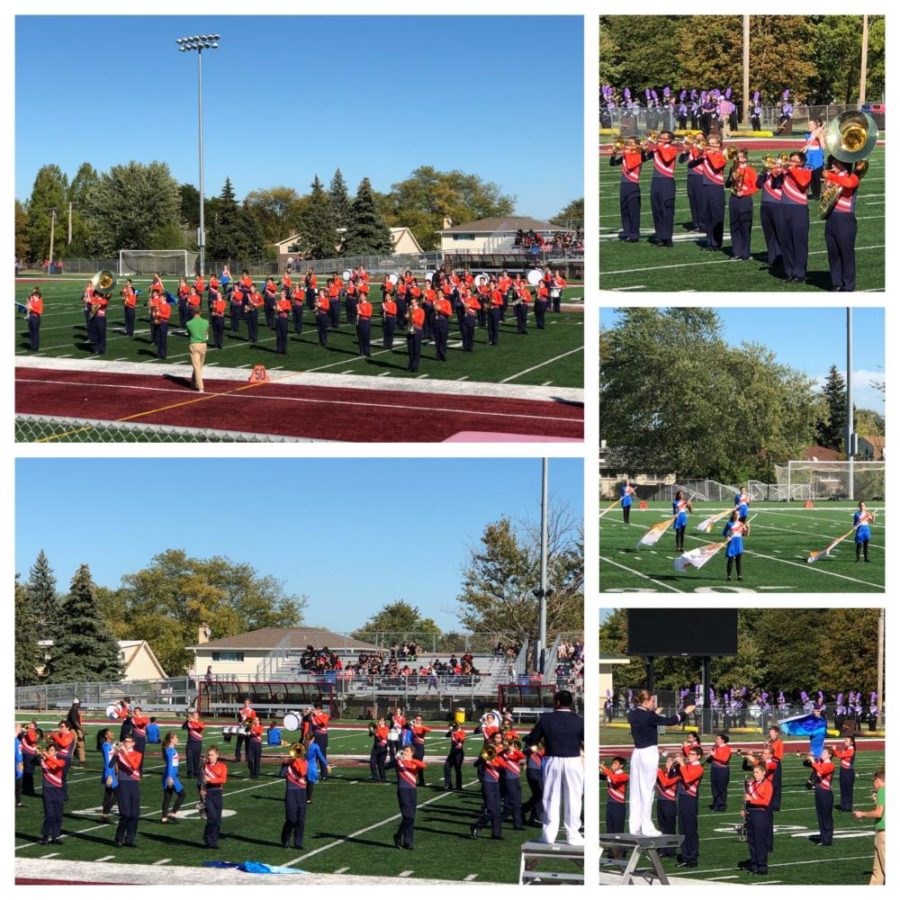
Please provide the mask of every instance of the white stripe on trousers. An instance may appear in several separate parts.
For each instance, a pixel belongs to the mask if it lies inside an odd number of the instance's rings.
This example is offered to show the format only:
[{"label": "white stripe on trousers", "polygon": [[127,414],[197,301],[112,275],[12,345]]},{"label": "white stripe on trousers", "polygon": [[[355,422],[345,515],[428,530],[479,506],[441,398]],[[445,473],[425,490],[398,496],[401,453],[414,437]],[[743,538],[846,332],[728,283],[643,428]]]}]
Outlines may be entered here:
[{"label": "white stripe on trousers", "polygon": [[542,832],[542,840],[546,843],[554,843],[560,826],[560,800],[564,801],[564,826],[568,843],[573,844],[582,844],[583,840],[579,832],[581,821],[584,773],[583,759],[579,757],[547,757],[543,777],[543,792],[544,822]]},{"label": "white stripe on trousers", "polygon": [[630,790],[629,829],[630,834],[641,834],[657,830],[652,819],[652,812],[655,786],[659,761],[659,747],[655,745],[634,750],[631,756],[629,786]]}]

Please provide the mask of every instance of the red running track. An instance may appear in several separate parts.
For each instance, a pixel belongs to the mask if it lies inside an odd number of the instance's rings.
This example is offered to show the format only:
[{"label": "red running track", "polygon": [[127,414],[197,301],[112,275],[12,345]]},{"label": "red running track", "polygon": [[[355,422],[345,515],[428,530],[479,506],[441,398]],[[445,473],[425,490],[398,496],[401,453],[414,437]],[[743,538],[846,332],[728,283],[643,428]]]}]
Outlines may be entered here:
[{"label": "red running track", "polygon": [[204,378],[206,394],[198,395],[179,377],[95,372],[84,372],[26,368],[16,370],[16,413],[245,432],[341,441],[441,442],[461,431],[496,432],[581,440],[583,436],[583,406],[576,403],[364,389],[311,387],[273,383],[253,385]]}]

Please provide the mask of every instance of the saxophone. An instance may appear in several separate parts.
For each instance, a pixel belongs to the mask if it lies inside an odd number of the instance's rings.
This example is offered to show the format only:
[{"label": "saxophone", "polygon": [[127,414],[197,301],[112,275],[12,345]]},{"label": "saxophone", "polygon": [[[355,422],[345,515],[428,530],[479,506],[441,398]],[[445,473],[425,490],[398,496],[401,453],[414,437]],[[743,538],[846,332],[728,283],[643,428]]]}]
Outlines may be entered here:
[{"label": "saxophone", "polygon": [[204,820],[207,820],[206,798],[207,794],[206,787],[206,763],[201,764],[198,786],[199,799],[196,807],[200,818]]}]

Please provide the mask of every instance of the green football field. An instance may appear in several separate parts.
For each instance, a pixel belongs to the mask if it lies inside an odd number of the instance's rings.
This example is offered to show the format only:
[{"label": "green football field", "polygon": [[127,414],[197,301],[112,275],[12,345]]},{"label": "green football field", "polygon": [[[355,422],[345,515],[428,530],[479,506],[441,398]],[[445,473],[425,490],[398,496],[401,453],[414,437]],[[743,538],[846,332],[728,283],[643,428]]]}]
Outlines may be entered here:
[{"label": "green football field", "polygon": [[[835,800],[833,845],[822,848],[812,840],[819,833],[813,793],[805,787],[810,770],[795,756],[786,754],[783,763],[782,802],[780,811],[774,814],[774,853],[769,853],[768,876],[754,876],[737,864],[750,859],[747,844],[737,838],[734,828],[742,822],[740,814],[743,803],[743,772],[738,758],[732,762],[727,812],[711,812],[708,769],[700,786],[699,810],[700,863],[696,869],[677,868],[675,858],[663,859],[664,869],[672,876],[729,885],[867,885],[872,871],[874,833],[873,820],[856,821],[850,813],[837,811],[840,795],[837,772],[832,784]],[[885,763],[884,751],[857,751],[854,809],[872,809],[872,773]],[[606,785],[601,781],[602,813],[605,819]]]},{"label": "green football field", "polygon": [[[271,371],[318,372],[392,378],[414,377],[448,380],[571,387],[583,386],[583,311],[547,315],[545,330],[538,330],[530,313],[527,335],[518,335],[513,310],[508,310],[497,348],[487,345],[487,328],[477,328],[474,352],[463,354],[455,317],[451,319],[450,346],[447,362],[438,362],[432,343],[424,343],[419,373],[407,373],[408,357],[404,330],[398,328],[392,351],[382,348],[379,289],[373,289],[372,354],[368,360],[359,356],[355,329],[346,324],[343,308],[340,329],[330,331],[327,348],[319,346],[313,313],[305,309],[302,335],[294,335],[291,321],[287,355],[275,353],[275,331],[267,327],[261,313],[258,344],[249,345],[245,324],[237,333],[230,332],[228,315],[223,350],[209,349],[205,366],[213,378],[215,366],[249,369],[261,363]],[[16,283],[16,301],[23,304],[34,284],[40,284],[46,306],[41,325],[41,351],[31,354],[26,321],[17,312],[15,324],[16,354],[51,358],[96,359],[88,345],[81,300],[85,277],[43,278],[37,279],[20,278]],[[177,308],[170,323],[167,362],[157,361],[156,350],[151,342],[145,301],[149,279],[135,279],[135,286],[143,290],[138,299],[138,318],[133,338],[124,334],[124,317],[117,287],[109,306],[105,360],[152,363],[161,365],[189,362],[187,333],[178,328]],[[583,288],[566,288],[563,301],[582,303]],[[170,291],[177,287],[177,278],[166,282]]]},{"label": "green football field", "polygon": [[[609,155],[600,157],[600,287],[607,290],[650,291],[741,291],[808,292],[828,291],[831,286],[824,237],[824,221],[819,217],[818,204],[810,202],[809,265],[806,285],[788,284],[770,274],[767,267],[765,242],[759,218],[759,199],[755,201],[750,261],[731,261],[727,195],[725,204],[724,253],[703,252],[698,244],[706,235],[685,231],[682,226],[690,220],[690,210],[687,199],[685,167],[678,165],[676,172],[675,246],[671,249],[658,249],[645,240],[653,233],[650,192],[653,165],[644,164],[641,175],[641,243],[629,244],[618,240],[621,223],[619,204],[620,167],[609,166]],[[858,231],[856,244],[857,291],[884,291],[885,284],[885,147],[877,147],[870,158],[870,169],[862,181],[857,198]],[[779,151],[755,149],[752,141],[745,141],[753,160]]]},{"label": "green football field", "polygon": [[[284,780],[278,777],[278,762],[264,758],[259,780],[249,780],[245,762],[233,763],[233,745],[222,742],[218,726],[209,726],[213,738],[204,742],[204,747],[217,743],[230,770],[225,790],[220,850],[207,850],[202,842],[203,824],[196,811],[197,787],[187,779],[183,740],[179,742],[181,779],[187,793],[179,825],[164,825],[159,821],[162,797],[160,745],[149,746],[141,790],[142,815],[135,848],[116,848],[113,843],[117,819],[114,807],[110,825],[98,824],[103,792],[100,779],[102,757],[94,749],[98,726],[86,727],[87,767],[72,767],[69,777],[69,801],[65,808],[63,846],[40,846],[42,815],[41,798],[24,797],[25,808],[16,810],[15,848],[18,856],[163,865],[200,866],[206,860],[259,861],[272,865],[290,865],[313,872],[480,881],[517,881],[521,843],[540,836],[537,828],[513,832],[511,822],[504,825],[504,841],[470,838],[469,827],[480,813],[480,795],[473,762],[482,745],[477,737],[467,742],[463,793],[443,791],[443,759],[448,751],[447,723],[432,723],[435,729],[426,741],[426,756],[439,756],[426,769],[426,788],[419,788],[414,852],[396,849],[392,837],[399,824],[395,774],[388,770],[389,784],[369,783],[368,759],[371,741],[364,726],[356,730],[333,729],[329,736],[329,761],[336,767],[326,783],[317,785],[307,815],[303,851],[281,849],[280,834],[284,818]],[[46,732],[53,730],[56,720],[44,712],[37,717]],[[531,795],[522,776],[523,803]],[[288,742],[298,735],[282,732]],[[29,718],[17,713],[19,722]]]},{"label": "green football field", "polygon": [[[700,569],[675,570],[675,534],[670,527],[653,547],[636,547],[647,527],[671,517],[671,504],[653,503],[645,511],[632,507],[630,526],[623,523],[621,510],[616,506],[600,518],[600,588],[608,592],[805,592],[884,592],[885,508],[867,503],[876,516],[869,547],[870,563],[856,562],[852,535],[833,550],[831,555],[809,565],[806,561],[811,552],[824,550],[832,541],[851,529],[855,504],[821,501],[811,510],[794,503],[753,503],[751,509],[750,535],[744,539],[743,580],[726,582],[726,556],[723,548]],[[715,524],[709,535],[695,529],[708,515],[725,510],[727,503],[696,502],[685,533],[685,550],[690,550],[702,544],[720,542],[725,519]]]}]

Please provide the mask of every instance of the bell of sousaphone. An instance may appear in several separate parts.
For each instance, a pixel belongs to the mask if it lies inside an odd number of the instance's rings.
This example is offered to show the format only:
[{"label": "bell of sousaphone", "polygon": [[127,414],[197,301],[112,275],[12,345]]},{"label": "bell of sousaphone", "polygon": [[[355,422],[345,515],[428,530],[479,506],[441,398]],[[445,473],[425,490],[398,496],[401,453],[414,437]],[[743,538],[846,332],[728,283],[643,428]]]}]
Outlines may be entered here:
[{"label": "bell of sousaphone", "polygon": [[289,756],[293,759],[305,759],[307,754],[306,746],[301,742],[296,742],[290,747]]},{"label": "bell of sousaphone", "polygon": [[112,272],[107,270],[101,270],[94,275],[91,280],[92,287],[95,293],[100,293],[108,296],[112,291],[115,286],[118,277]]},{"label": "bell of sousaphone", "polygon": [[831,120],[825,130],[824,151],[840,161],[851,163],[867,158],[875,147],[879,133],[877,125],[870,115],[861,111],[848,111],[837,116]]}]

